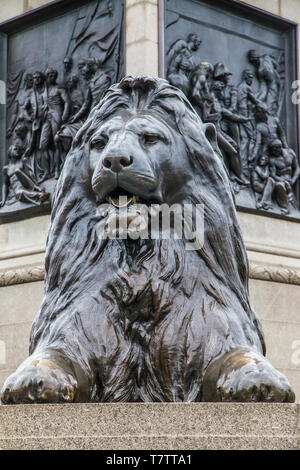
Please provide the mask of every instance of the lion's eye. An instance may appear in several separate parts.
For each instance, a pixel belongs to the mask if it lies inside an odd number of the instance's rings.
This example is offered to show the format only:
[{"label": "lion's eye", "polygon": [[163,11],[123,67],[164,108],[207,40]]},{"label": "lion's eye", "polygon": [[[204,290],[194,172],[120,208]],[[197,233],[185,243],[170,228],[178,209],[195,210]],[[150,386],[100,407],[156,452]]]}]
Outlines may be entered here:
[{"label": "lion's eye", "polygon": [[142,140],[145,146],[146,145],[152,145],[156,143],[160,140],[160,137],[158,135],[150,134],[143,134],[142,136]]},{"label": "lion's eye", "polygon": [[96,138],[91,141],[91,148],[94,149],[99,150],[99,151],[103,150],[106,145],[108,141],[108,138],[105,136],[101,136]]}]

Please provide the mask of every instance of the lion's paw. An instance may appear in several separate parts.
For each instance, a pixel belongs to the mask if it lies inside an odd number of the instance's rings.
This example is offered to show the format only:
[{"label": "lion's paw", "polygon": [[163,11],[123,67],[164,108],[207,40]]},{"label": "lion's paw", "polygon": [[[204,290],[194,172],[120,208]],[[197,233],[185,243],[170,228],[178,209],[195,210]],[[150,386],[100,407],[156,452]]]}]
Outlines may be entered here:
[{"label": "lion's paw", "polygon": [[238,370],[234,370],[221,376],[217,383],[217,393],[219,397],[219,401],[254,402],[293,402],[295,398],[292,390],[286,378],[279,372],[272,368],[260,365],[260,367],[245,366]]},{"label": "lion's paw", "polygon": [[[212,367],[204,381],[204,401],[235,402],[295,402],[295,395],[289,383],[283,374],[276,370],[268,360],[256,353],[251,351],[235,351],[227,354],[222,362],[222,358],[210,367]],[[218,367],[214,371],[213,367]]]},{"label": "lion's paw", "polygon": [[74,401],[77,388],[77,382],[73,376],[67,373],[59,366],[49,360],[42,360],[40,361],[34,361],[22,369],[18,370],[7,379],[2,389],[1,400],[3,404],[43,403],[65,403]]}]

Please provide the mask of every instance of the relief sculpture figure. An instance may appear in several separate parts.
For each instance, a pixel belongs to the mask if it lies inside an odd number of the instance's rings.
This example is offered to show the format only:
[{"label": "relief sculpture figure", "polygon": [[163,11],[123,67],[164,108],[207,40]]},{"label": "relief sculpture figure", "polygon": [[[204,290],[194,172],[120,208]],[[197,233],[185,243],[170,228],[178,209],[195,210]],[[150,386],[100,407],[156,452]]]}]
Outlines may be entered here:
[{"label": "relief sculpture figure", "polygon": [[[214,79],[222,83],[222,101],[224,106],[229,112],[233,113],[237,113],[237,91],[236,87],[230,84],[230,77],[233,75],[223,63],[217,63],[214,68]],[[238,152],[240,148],[240,140],[239,127],[237,123],[227,119],[224,117],[221,122],[221,126],[224,132],[232,137],[232,138],[236,143]]]},{"label": "relief sculpture figure", "polygon": [[[41,129],[40,146],[40,150],[45,156],[47,163],[47,171],[45,177],[52,175],[53,172],[58,173],[60,163],[57,148],[55,148],[55,137],[62,124],[66,122],[69,116],[71,109],[71,104],[69,95],[64,88],[57,85],[57,71],[49,67],[46,71],[46,78],[47,84],[44,91],[43,100],[43,120]],[[51,159],[50,152],[52,152],[53,156]]]},{"label": "relief sculpture figure", "polygon": [[16,126],[21,122],[25,125],[30,129],[31,125],[32,117],[28,111],[27,107],[27,103],[28,99],[32,92],[33,86],[33,75],[30,73],[26,73],[24,78],[24,82],[23,87],[14,101],[10,126],[7,131],[7,137],[9,138],[12,134]]},{"label": "relief sculpture figure", "polygon": [[269,110],[270,114],[274,115],[278,115],[281,95],[281,81],[279,71],[279,66],[278,62],[274,56],[266,54],[259,55],[256,50],[248,50],[248,60],[255,67],[260,86],[257,98],[265,103]]},{"label": "relief sculpture figure", "polygon": [[[237,88],[237,111],[240,115],[253,118],[254,116],[254,108],[256,104],[259,104],[259,100],[256,97],[252,88],[254,76],[253,72],[246,68],[242,73],[242,80]],[[250,155],[252,154],[255,143],[255,127],[253,121],[248,121],[240,124],[240,153],[243,170],[243,174],[248,181],[250,177],[249,168],[249,163]]]},{"label": "relief sculpture figure", "polygon": [[9,164],[4,167],[4,182],[2,190],[2,200],[0,203],[0,208],[6,203],[10,204],[16,201],[27,202],[37,205],[40,205],[44,202],[49,199],[50,195],[37,185],[29,173],[24,168],[22,159],[23,149],[17,145],[12,145],[8,150],[8,158]]},{"label": "relief sculpture figure", "polygon": [[181,40],[176,41],[170,48],[168,52],[168,60],[169,64],[168,66],[167,77],[171,84],[179,88],[188,96],[190,87],[190,76],[195,67],[193,53],[199,49],[201,43],[201,39],[196,34],[192,33],[188,36],[187,41]]},{"label": "relief sculpture figure", "polygon": [[223,86],[222,82],[217,81],[212,84],[211,89],[215,97],[215,112],[218,113],[218,118],[215,122],[217,134],[218,143],[225,156],[225,161],[227,161],[229,170],[233,173],[233,179],[242,183],[241,177],[242,175],[242,166],[238,144],[229,134],[225,132],[221,125],[222,121],[225,120],[233,124],[249,122],[250,118],[234,113],[225,107],[223,100]]},{"label": "relief sculpture figure", "polygon": [[284,148],[281,140],[275,138],[269,145],[270,166],[274,183],[276,194],[276,198],[283,214],[289,213],[289,202],[292,206],[296,206],[294,193],[293,192],[293,187],[300,175],[300,170],[298,161],[295,152],[290,148]]},{"label": "relief sculpture figure", "polygon": [[[3,404],[61,402],[187,402],[192,401],[293,402],[296,398],[287,380],[265,357],[265,345],[261,324],[250,303],[248,288],[248,261],[237,217],[231,185],[221,157],[214,148],[212,125],[203,123],[182,91],[162,79],[147,77],[127,77],[109,89],[93,109],[89,117],[77,134],[57,184],[46,252],[45,296],[32,328],[30,339],[30,355],[6,381],[3,387],[1,398]],[[131,220],[138,218],[149,222],[153,206],[158,213],[165,206],[177,208],[177,215],[187,205],[191,205],[205,217],[201,227],[187,219],[188,230],[180,237],[162,237],[159,229],[154,237],[145,237],[137,230],[134,237],[108,237],[105,228],[111,219],[123,220],[125,210],[129,211]],[[174,234],[175,222],[170,217],[170,234]]]},{"label": "relief sculpture figure", "polygon": [[[85,82],[81,107],[74,113],[68,123],[62,126],[56,135],[56,141],[59,148],[63,148],[65,153],[70,149],[73,138],[84,122],[93,106],[101,97],[105,90],[109,87],[112,82],[112,70],[102,70],[101,64],[94,58],[81,59],[79,63],[79,71]],[[64,160],[61,156],[60,158]]]},{"label": "relief sculpture figure", "polygon": [[288,148],[288,146],[285,134],[279,119],[270,115],[267,106],[263,103],[258,103],[255,108],[254,115],[255,113],[256,127],[256,135],[254,147],[252,153],[249,158],[250,167],[255,166],[259,154],[266,152],[269,144],[272,140],[279,139],[284,147],[284,148]]}]

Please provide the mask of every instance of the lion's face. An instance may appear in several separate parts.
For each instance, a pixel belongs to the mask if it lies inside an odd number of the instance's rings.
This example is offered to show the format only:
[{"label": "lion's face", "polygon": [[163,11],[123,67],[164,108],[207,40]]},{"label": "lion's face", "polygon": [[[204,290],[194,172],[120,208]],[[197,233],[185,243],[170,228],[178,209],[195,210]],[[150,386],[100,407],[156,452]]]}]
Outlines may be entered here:
[{"label": "lion's face", "polygon": [[103,123],[90,138],[90,166],[92,173],[92,187],[97,197],[97,202],[103,202],[111,197],[115,199],[123,195],[137,199],[147,204],[154,203],[168,203],[181,202],[184,197],[184,189],[188,180],[193,178],[187,159],[181,159],[186,152],[182,137],[175,133],[168,124],[148,113],[141,113],[131,114],[127,111],[116,116]]}]

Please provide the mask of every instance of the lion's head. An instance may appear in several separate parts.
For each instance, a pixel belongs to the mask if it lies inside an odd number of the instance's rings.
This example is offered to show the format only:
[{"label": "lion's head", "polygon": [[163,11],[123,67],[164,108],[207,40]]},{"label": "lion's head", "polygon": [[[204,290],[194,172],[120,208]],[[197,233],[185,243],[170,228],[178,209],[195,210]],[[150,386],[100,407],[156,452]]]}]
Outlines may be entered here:
[{"label": "lion's head", "polygon": [[[186,315],[192,323],[190,311],[198,311],[203,323],[212,325],[202,357],[203,370],[218,355],[237,344],[251,345],[261,352],[265,349],[260,324],[250,306],[248,291],[248,270],[247,259],[237,218],[230,182],[216,143],[214,127],[203,123],[183,93],[164,80],[146,77],[128,77],[111,87],[91,113],[87,121],[77,134],[57,185],[47,246],[45,298],[32,330],[31,352],[43,341],[50,341],[51,324],[61,315],[66,322],[78,307],[87,311],[93,311],[95,302],[103,305],[123,328],[123,333],[128,331],[128,324],[142,325],[134,328],[140,332],[143,342],[151,341],[152,328],[169,315]],[[115,240],[99,239],[97,232],[98,215],[97,206],[108,201],[114,201],[121,195],[126,195],[133,202],[138,200],[147,206],[154,204],[200,204],[204,206],[204,245],[194,252],[185,252],[183,240]],[[178,334],[177,343],[186,342],[187,326]],[[219,342],[218,335],[224,338]]]}]

